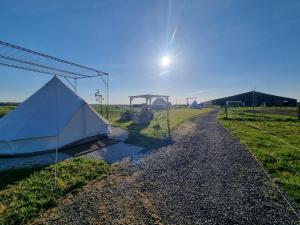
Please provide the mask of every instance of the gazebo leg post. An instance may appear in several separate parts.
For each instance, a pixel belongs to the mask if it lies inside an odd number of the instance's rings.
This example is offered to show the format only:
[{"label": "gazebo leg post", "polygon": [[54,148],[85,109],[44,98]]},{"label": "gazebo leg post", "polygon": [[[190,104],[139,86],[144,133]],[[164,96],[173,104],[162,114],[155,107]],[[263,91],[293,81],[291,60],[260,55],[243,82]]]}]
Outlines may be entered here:
[{"label": "gazebo leg post", "polygon": [[132,100],[133,100],[130,96],[130,118],[132,121],[132,113],[133,115],[132,110]]},{"label": "gazebo leg post", "polygon": [[171,134],[170,127],[169,112],[169,97],[165,98],[167,99],[167,120],[168,134],[170,141],[171,139]]}]

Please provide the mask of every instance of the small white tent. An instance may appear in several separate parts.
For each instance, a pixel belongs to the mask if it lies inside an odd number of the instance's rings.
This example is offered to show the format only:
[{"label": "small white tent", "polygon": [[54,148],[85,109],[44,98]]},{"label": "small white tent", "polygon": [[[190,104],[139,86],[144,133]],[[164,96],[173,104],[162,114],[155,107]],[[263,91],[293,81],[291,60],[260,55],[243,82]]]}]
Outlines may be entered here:
[{"label": "small white tent", "polygon": [[192,108],[196,109],[200,109],[201,107],[196,101],[192,101],[194,102],[189,106]]},{"label": "small white tent", "polygon": [[108,122],[94,111],[87,103],[66,86],[55,76],[45,85],[25,101],[18,107],[10,112],[0,120],[0,155],[10,155],[34,153],[44,151],[56,149],[72,143],[89,137],[101,135],[107,135],[110,131],[110,126]]},{"label": "small white tent", "polygon": [[[152,104],[152,109],[166,109],[168,105],[168,102],[163,98],[159,97],[155,99]],[[169,105],[170,107],[170,102]]]}]

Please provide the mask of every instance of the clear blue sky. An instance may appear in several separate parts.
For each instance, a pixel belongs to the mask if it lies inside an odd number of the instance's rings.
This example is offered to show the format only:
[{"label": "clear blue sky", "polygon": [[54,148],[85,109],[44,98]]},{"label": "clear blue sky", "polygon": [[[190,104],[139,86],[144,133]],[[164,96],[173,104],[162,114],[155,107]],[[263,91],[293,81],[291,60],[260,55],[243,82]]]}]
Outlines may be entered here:
[{"label": "clear blue sky", "polygon": [[[159,94],[168,94],[179,99],[188,96],[196,96],[202,101],[248,91],[255,90],[300,99],[300,1],[278,0],[218,0],[199,0],[179,1],[159,0],[61,1],[29,1],[2,0],[0,10],[0,36],[1,40],[100,69],[111,73],[111,103],[128,103],[128,95],[148,93]],[[0,67],[0,101],[22,101],[31,95],[51,77],[46,75],[36,75],[32,73]],[[97,88],[103,89],[100,82],[90,81],[79,82],[79,94],[90,102],[94,102],[93,95]],[[166,71],[159,64],[160,58],[166,54],[172,55],[172,63]]]}]

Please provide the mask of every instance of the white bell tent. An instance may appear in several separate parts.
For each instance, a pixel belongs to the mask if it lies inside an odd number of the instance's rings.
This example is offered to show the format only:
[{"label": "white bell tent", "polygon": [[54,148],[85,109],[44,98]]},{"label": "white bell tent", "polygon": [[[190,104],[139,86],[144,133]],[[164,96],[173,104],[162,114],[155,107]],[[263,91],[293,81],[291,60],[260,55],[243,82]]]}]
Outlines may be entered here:
[{"label": "white bell tent", "polygon": [[190,106],[191,108],[198,109],[200,108],[200,106],[195,99],[192,104]]},{"label": "white bell tent", "polygon": [[87,103],[55,76],[51,80],[19,106],[0,119],[0,155],[6,155],[29,154],[45,151],[58,149],[65,146],[90,137],[101,135],[107,135],[110,131],[110,126],[108,121],[95,112]]}]

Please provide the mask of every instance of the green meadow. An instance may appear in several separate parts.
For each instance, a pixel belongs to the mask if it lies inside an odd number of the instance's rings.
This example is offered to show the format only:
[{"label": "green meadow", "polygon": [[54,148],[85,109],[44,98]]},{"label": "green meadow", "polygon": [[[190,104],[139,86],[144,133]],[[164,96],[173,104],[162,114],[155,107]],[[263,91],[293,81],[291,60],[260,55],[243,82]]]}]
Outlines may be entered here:
[{"label": "green meadow", "polygon": [[[221,124],[232,132],[233,136],[236,137],[245,148],[253,153],[257,159],[271,175],[276,183],[280,185],[284,190],[296,203],[300,209],[300,140],[299,136],[300,132],[300,122],[297,117],[297,108],[261,107],[254,110],[253,112],[252,108],[233,108],[228,111],[228,119],[226,119],[223,111],[219,113],[218,118]],[[294,147],[294,148],[284,143],[284,142],[288,143]],[[266,133],[265,131],[269,132],[270,134]]]},{"label": "green meadow", "polygon": [[4,115],[16,107],[14,106],[0,106],[0,118],[4,116]]},{"label": "green meadow", "polygon": [[[110,171],[111,167],[103,161],[84,157],[78,157],[45,167],[33,168],[25,168],[9,170],[0,172],[0,225],[13,225],[29,223],[33,219],[38,216],[38,214],[47,209],[55,206],[58,200],[69,193],[78,191],[84,185],[90,181],[100,179]],[[128,130],[129,136],[127,143],[148,147],[168,137],[167,120],[167,110],[155,111],[153,120],[147,125],[136,125],[129,121],[123,121],[119,120],[120,114],[128,109],[128,107],[114,106],[109,106],[109,119],[113,126],[117,126]],[[204,109],[200,110],[187,108],[170,109],[170,129],[174,128],[188,119],[209,112],[211,109]],[[14,108],[10,106],[0,106],[0,116],[2,116]],[[92,105],[96,110],[100,112],[99,105]],[[55,170],[57,171],[57,179],[54,178]]]},{"label": "green meadow", "polygon": [[[168,138],[167,114],[167,110],[154,110],[154,118],[149,124],[143,125],[134,124],[132,121],[124,121],[120,120],[120,113],[125,111],[129,108],[123,108],[116,106],[110,106],[110,115],[109,119],[113,126],[121,127],[129,132],[129,136],[125,143],[138,145],[144,147],[148,147],[158,143]],[[172,108],[169,112],[170,129],[171,130],[185,121],[193,117],[209,112],[212,109],[204,109],[180,108]],[[95,107],[96,111],[98,109]]]},{"label": "green meadow", "polygon": [[[91,180],[100,179],[110,170],[110,166],[101,160],[97,160],[86,157],[79,157],[57,163],[57,164],[39,168],[26,168],[4,171],[0,172],[0,225],[11,225],[26,224],[35,217],[42,211],[55,206],[58,199],[69,193],[80,190],[78,189]],[[57,176],[55,180],[55,171],[57,171]]]}]

